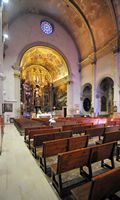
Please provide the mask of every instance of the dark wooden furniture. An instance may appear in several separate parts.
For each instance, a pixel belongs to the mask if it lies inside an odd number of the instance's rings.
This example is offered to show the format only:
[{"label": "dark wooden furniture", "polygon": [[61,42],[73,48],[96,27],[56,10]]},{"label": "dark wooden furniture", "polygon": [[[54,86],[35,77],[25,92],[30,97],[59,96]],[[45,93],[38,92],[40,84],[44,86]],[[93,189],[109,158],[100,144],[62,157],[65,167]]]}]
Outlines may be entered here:
[{"label": "dark wooden furniture", "polygon": [[[63,183],[62,177],[62,173],[68,172],[68,171],[79,168],[80,170],[83,166],[87,166],[88,164],[90,153],[90,148],[81,148],[83,149],[71,151],[63,153],[58,154],[58,159],[57,164],[53,164],[51,167],[52,183],[54,187],[55,187],[58,192],[60,196],[64,195],[64,193],[71,189],[73,187],[80,184],[80,179],[77,183],[72,180],[69,182],[65,182]],[[88,180],[88,177],[87,178]]]},{"label": "dark wooden furniture", "polygon": [[60,139],[71,137],[72,137],[72,132],[70,131],[63,131],[61,132],[54,132],[43,134],[38,135],[34,135],[33,144],[33,146],[32,147],[35,158],[39,157],[37,156],[37,152],[43,143],[43,142],[48,141]]},{"label": "dark wooden furniture", "polygon": [[[77,183],[76,180],[72,180],[68,182],[63,182],[62,179],[62,173],[68,172],[68,171],[79,168],[80,170],[80,175],[86,179],[84,180],[89,180],[93,177],[92,168],[92,163],[94,163],[100,161],[101,161],[101,166],[104,167],[106,166],[107,167],[110,169],[114,168],[113,151],[114,153],[115,142],[110,142],[112,143],[101,144],[103,145],[97,145],[93,147],[89,147],[80,149],[58,154],[58,156],[57,163],[52,165],[51,167],[52,181],[53,186],[54,186],[60,195],[61,197],[64,193],[69,192],[69,191],[73,186],[74,188],[76,184],[77,185],[81,184],[80,179]],[[110,159],[111,163],[111,166],[105,163],[104,162],[105,159]],[[89,167],[88,168],[88,172],[87,172],[82,168],[85,166]]]},{"label": "dark wooden furniture", "polygon": [[59,153],[66,152],[68,151],[82,148],[87,147],[88,143],[88,136],[78,136],[76,137],[70,137],[65,139],[61,139],[55,140],[44,142],[43,143],[42,155],[40,157],[40,165],[44,172],[46,173],[50,171],[48,166],[47,165],[47,158],[50,157],[57,155]]},{"label": "dark wooden furniture", "polygon": [[73,195],[75,200],[102,200],[108,198],[112,200],[116,200],[120,199],[115,193],[119,191],[120,189],[120,167],[118,168],[116,168],[104,173],[97,176],[92,179],[93,180],[89,182],[82,185],[71,190],[72,194]]},{"label": "dark wooden furniture", "polygon": [[42,129],[30,130],[28,134],[28,145],[30,150],[31,146],[29,145],[31,145],[31,141],[34,137],[34,135],[38,135],[47,134],[48,132],[48,134],[52,133],[56,133],[61,132],[61,128],[54,128],[50,129]]},{"label": "dark wooden furniture", "polygon": [[33,130],[37,130],[50,129],[54,127],[51,126],[39,126],[35,127],[25,128],[24,139],[25,142],[27,142],[27,136],[28,136],[30,131]]}]

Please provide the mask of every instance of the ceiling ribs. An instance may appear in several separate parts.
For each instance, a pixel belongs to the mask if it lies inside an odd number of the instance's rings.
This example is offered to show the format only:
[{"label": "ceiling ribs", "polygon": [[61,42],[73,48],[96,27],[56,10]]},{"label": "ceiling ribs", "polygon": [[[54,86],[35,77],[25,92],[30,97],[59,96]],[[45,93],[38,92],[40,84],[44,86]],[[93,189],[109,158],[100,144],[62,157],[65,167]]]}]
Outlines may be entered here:
[{"label": "ceiling ribs", "polygon": [[66,0],[68,1],[65,0],[68,6],[68,3],[71,3],[74,8],[76,8],[76,9],[80,15],[80,17],[81,15],[89,31],[92,41],[93,49],[94,53],[94,57],[93,60],[94,58],[93,62],[96,63],[97,58],[96,57],[96,45],[94,35],[90,25],[84,14],[78,5],[74,0]]}]

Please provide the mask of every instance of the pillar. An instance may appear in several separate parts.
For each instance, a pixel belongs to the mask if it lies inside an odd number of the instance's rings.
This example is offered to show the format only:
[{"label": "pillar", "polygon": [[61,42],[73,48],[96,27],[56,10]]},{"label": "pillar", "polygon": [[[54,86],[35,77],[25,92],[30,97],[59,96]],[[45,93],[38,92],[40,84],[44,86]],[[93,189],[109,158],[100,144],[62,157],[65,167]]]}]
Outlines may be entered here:
[{"label": "pillar", "polygon": [[3,69],[3,48],[2,33],[2,5],[0,8],[0,116],[2,114],[2,110],[3,96],[3,82],[4,78]]},{"label": "pillar", "polygon": [[100,101],[98,92],[97,91],[97,67],[96,62],[95,60],[92,64],[93,71],[93,75],[92,78],[93,78],[92,83],[92,103],[91,107],[92,107],[94,112],[93,115],[95,117],[97,117],[100,111],[100,105],[99,101]]},{"label": "pillar", "polygon": [[15,87],[15,100],[16,100],[14,113],[15,117],[20,117],[21,110],[19,109],[21,109],[20,104],[20,98],[21,100],[20,93],[20,72],[17,70],[15,70],[14,73]]},{"label": "pillar", "polygon": [[114,106],[117,106],[117,112],[119,112],[120,114],[120,77],[119,79],[120,73],[120,51],[118,51],[114,54],[115,56],[115,72],[114,81],[115,79],[114,84]]},{"label": "pillar", "polygon": [[73,85],[72,81],[68,81],[67,84],[67,116],[73,116],[73,88],[72,83]]}]

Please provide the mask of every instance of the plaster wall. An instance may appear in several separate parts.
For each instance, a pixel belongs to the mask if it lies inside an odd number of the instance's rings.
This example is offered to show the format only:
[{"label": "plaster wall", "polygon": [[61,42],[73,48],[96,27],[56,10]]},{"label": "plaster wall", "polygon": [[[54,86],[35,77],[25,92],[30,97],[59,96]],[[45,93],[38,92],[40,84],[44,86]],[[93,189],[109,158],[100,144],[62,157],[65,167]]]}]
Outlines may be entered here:
[{"label": "plaster wall", "polygon": [[[96,100],[92,100],[92,105],[94,108],[93,103],[93,101],[96,101],[96,111],[97,115],[99,113],[100,115],[100,101],[99,90],[99,86],[101,82],[105,77],[109,77],[113,79],[113,81],[116,80],[116,74],[117,74],[118,77],[120,75],[117,73],[116,72],[116,56],[112,53],[110,53],[98,59],[96,65],[96,91],[94,91],[93,86],[94,81],[93,74],[93,68],[92,64],[89,65],[82,68],[81,81],[81,86],[82,84],[81,91],[81,95],[82,93],[83,86],[87,83],[90,83],[92,86],[92,97],[94,97],[94,92],[96,92],[95,99]],[[81,110],[83,114],[87,114],[84,110],[82,106],[81,109]],[[116,91],[116,84],[114,84],[114,94]],[[114,97],[115,100],[116,96],[119,96],[118,92]],[[82,100],[81,103],[83,104]]]}]

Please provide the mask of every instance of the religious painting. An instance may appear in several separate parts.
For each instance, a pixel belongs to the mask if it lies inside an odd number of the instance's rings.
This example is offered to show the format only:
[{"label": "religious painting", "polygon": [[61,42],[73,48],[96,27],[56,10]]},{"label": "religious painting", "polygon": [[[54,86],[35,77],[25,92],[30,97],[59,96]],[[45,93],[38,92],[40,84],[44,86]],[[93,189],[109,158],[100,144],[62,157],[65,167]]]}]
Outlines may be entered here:
[{"label": "religious painting", "polygon": [[53,102],[55,107],[56,107],[56,110],[62,110],[62,107],[65,106],[66,106],[67,100],[67,84],[64,84],[59,86],[54,88],[54,98]]},{"label": "religious painting", "polygon": [[4,106],[4,112],[13,112],[13,104],[11,103],[5,103]]}]

